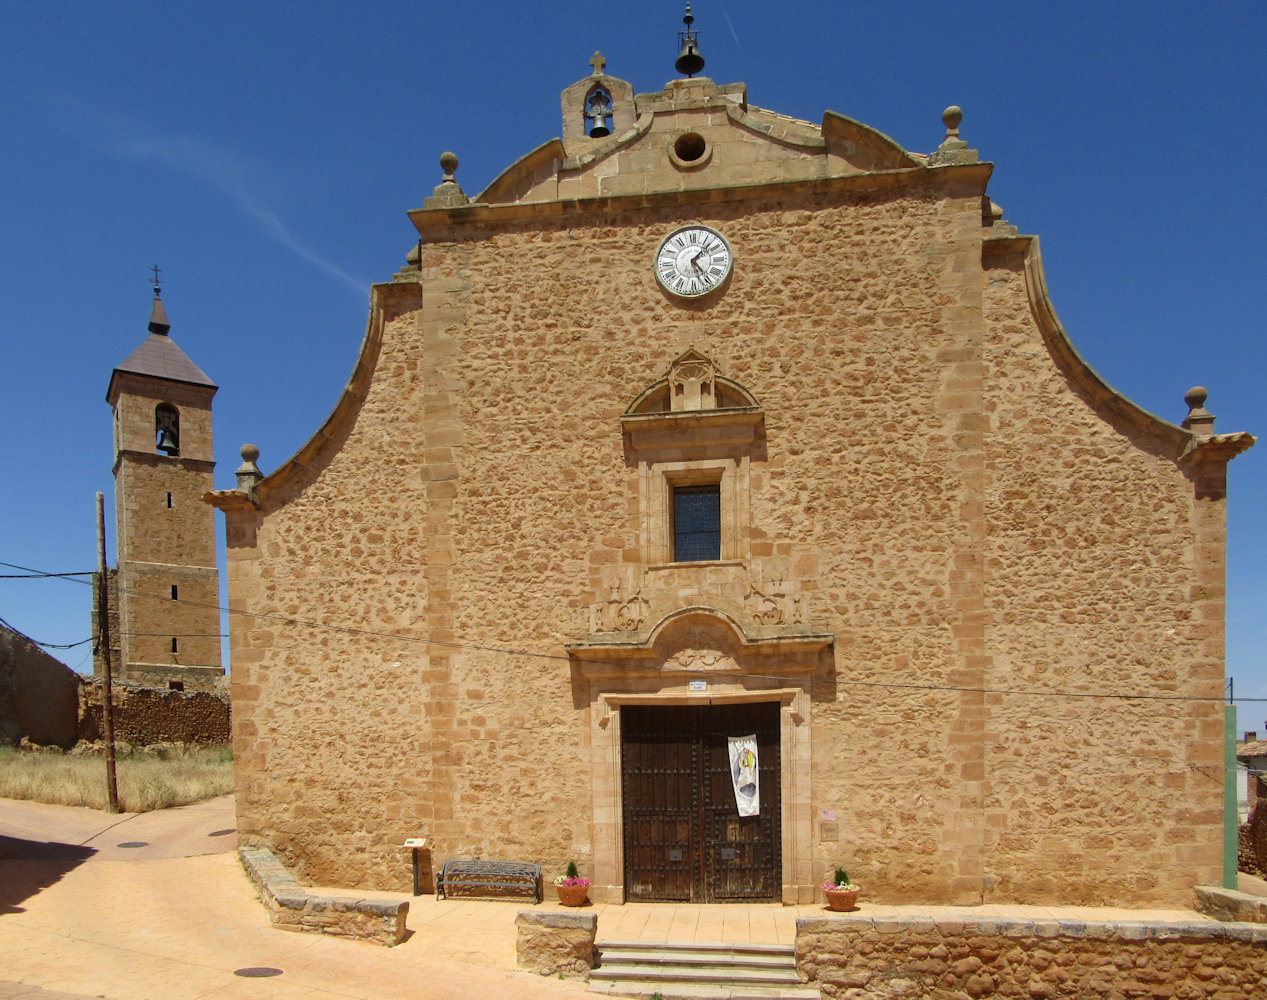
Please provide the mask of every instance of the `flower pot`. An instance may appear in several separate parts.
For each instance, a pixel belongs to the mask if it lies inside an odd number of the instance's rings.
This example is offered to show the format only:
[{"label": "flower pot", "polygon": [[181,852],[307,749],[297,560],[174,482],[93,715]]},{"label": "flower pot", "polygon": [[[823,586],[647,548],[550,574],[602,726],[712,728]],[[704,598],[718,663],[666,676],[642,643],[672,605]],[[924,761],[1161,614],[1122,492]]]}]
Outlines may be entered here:
[{"label": "flower pot", "polygon": [[560,904],[567,906],[581,906],[585,904],[588,886],[571,885],[556,885]]},{"label": "flower pot", "polygon": [[825,890],[828,908],[834,911],[849,911],[855,908],[859,890]]}]

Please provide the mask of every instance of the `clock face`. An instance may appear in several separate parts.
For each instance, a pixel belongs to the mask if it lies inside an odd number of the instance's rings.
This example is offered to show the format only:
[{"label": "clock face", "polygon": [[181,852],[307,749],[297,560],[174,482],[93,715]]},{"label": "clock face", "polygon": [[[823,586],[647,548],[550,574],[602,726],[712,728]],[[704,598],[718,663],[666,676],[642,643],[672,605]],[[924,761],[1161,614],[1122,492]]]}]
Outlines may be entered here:
[{"label": "clock face", "polygon": [[657,279],[665,290],[676,296],[690,298],[703,296],[720,286],[731,272],[732,254],[728,243],[721,234],[710,228],[698,224],[678,229],[663,240],[656,251],[655,270]]}]

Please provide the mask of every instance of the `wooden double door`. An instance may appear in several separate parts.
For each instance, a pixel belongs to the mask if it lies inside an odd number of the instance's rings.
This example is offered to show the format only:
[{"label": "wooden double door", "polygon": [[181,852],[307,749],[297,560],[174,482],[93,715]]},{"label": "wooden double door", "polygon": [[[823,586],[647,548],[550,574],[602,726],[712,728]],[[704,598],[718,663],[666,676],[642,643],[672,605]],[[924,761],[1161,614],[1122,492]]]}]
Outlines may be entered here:
[{"label": "wooden double door", "polygon": [[[777,702],[711,706],[623,706],[622,711],[622,774],[625,892],[627,901],[741,902],[778,901],[781,896],[781,805],[780,716]],[[732,779],[728,739],[756,734],[758,750],[759,814],[740,817]]]}]

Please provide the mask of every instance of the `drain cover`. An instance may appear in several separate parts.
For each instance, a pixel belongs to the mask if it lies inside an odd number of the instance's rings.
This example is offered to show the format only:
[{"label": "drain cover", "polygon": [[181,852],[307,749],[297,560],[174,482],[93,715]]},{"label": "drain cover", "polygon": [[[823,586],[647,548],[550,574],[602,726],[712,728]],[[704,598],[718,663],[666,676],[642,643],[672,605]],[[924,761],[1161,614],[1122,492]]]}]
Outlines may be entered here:
[{"label": "drain cover", "polygon": [[134,842],[127,842],[119,843],[116,847],[123,848],[139,848],[148,846],[148,842],[132,841]]},{"label": "drain cover", "polygon": [[234,828],[229,828],[215,831],[208,834],[208,836],[215,837],[228,835],[236,832]]},{"label": "drain cover", "polygon": [[253,978],[264,978],[282,975],[282,970],[270,967],[248,967],[235,970],[233,974],[240,977]]}]

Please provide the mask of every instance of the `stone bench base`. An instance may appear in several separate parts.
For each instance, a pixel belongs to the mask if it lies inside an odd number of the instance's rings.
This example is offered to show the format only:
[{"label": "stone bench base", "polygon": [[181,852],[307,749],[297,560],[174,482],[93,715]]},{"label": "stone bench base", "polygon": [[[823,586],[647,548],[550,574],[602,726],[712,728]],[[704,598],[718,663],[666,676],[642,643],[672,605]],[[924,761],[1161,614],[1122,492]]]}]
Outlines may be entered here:
[{"label": "stone bench base", "polygon": [[271,851],[263,847],[240,847],[239,854],[242,864],[269,913],[271,924],[282,929],[311,932],[369,941],[388,946],[400,943],[404,939],[409,905],[407,901],[378,900],[355,896],[324,896],[309,894]]},{"label": "stone bench base", "polygon": [[517,967],[543,975],[585,979],[594,963],[597,917],[596,913],[562,913],[555,911],[538,911],[520,910],[516,916],[517,940]]},{"label": "stone bench base", "polygon": [[1196,910],[1217,920],[1256,923],[1267,923],[1267,898],[1216,886],[1196,886],[1194,892]]}]

